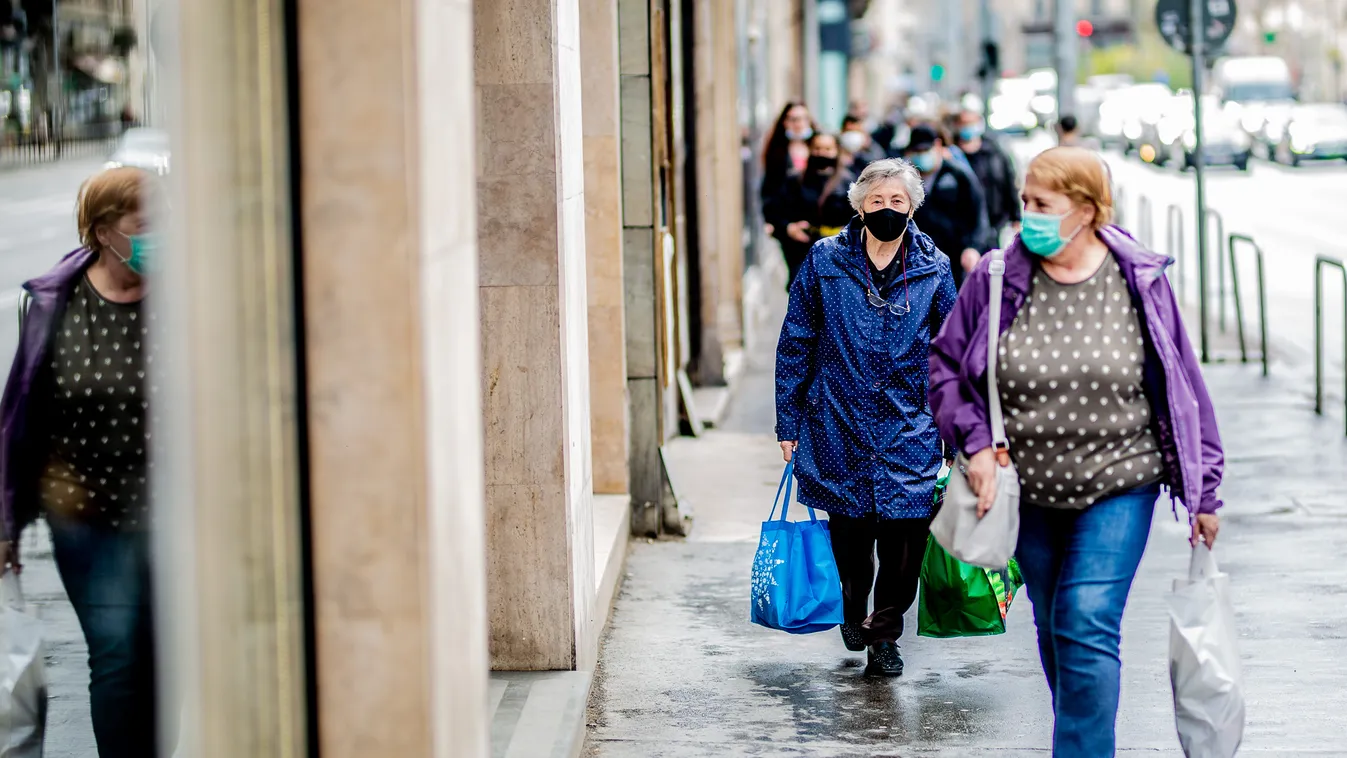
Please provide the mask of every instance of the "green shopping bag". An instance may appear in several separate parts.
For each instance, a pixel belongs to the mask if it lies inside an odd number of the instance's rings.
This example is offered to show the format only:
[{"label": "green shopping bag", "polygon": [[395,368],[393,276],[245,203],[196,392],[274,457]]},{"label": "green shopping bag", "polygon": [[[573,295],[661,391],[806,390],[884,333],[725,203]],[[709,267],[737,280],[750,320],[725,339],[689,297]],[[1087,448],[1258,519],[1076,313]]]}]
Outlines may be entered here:
[{"label": "green shopping bag", "polygon": [[[933,538],[929,537],[921,570],[921,591],[919,603],[918,632],[920,636],[942,638],[996,635],[1006,632],[1005,619],[1016,592],[1023,584],[1017,563],[1012,559],[1004,570],[990,570],[963,563],[947,553]],[[948,479],[948,474],[937,482],[936,503],[940,504]]]}]

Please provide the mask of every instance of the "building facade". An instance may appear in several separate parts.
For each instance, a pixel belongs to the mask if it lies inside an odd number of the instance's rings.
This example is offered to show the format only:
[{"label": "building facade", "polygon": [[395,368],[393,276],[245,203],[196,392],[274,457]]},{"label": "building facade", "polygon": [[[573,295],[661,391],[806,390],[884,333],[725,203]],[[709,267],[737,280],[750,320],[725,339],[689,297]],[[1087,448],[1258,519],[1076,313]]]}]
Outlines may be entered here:
[{"label": "building facade", "polygon": [[161,0],[122,9],[149,41],[137,85],[146,120],[170,132],[173,148],[169,249],[155,306],[163,314],[167,397],[157,496],[177,504],[157,536],[168,698],[182,710],[182,755],[210,756],[486,756],[493,678],[505,672],[567,672],[588,683],[630,536],[677,536],[695,527],[667,484],[660,448],[701,423],[696,390],[732,382],[767,257],[751,203],[756,142],[782,100],[801,92],[800,2],[692,0]]}]

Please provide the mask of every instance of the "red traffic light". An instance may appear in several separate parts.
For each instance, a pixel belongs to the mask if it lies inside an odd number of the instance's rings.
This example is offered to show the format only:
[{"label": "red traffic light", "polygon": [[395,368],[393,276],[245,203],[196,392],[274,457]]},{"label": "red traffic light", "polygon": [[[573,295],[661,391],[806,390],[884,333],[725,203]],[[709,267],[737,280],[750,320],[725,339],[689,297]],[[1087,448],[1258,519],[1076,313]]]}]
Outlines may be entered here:
[{"label": "red traffic light", "polygon": [[1075,29],[1078,35],[1082,37],[1088,37],[1092,36],[1094,29],[1092,22],[1088,20],[1081,20],[1077,22]]}]

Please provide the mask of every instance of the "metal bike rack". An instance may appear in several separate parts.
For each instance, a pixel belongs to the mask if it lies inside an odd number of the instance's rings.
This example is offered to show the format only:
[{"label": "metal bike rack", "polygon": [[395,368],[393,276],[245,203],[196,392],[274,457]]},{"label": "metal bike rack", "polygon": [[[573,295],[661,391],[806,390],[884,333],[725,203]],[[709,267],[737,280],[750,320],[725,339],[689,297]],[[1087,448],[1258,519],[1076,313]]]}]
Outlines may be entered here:
[{"label": "metal bike rack", "polygon": [[[1226,317],[1225,266],[1224,258],[1219,254],[1220,241],[1226,238],[1223,217],[1218,211],[1208,208],[1205,215],[1204,222],[1209,224],[1213,219],[1216,223],[1217,233],[1214,239],[1218,248],[1217,261],[1217,298],[1218,324],[1219,330],[1223,333],[1227,332]],[[1203,292],[1201,297],[1206,298],[1207,293]]]},{"label": "metal bike rack", "polygon": [[1153,249],[1154,245],[1153,238],[1153,226],[1152,209],[1150,199],[1144,195],[1138,195],[1138,221],[1136,227],[1139,240],[1147,249]]},{"label": "metal bike rack", "polygon": [[[1259,314],[1259,327],[1262,373],[1265,378],[1269,375],[1269,359],[1264,256],[1260,246],[1250,236],[1239,234],[1231,234],[1228,238],[1229,267],[1231,276],[1238,338],[1242,364],[1248,362],[1239,274],[1236,256],[1236,243],[1242,242],[1253,248],[1255,256]],[[1223,288],[1224,280],[1218,280],[1218,290]],[[1347,269],[1343,272],[1347,277]]]},{"label": "metal bike rack", "polygon": [[1184,268],[1184,229],[1182,208],[1176,204],[1170,204],[1167,209],[1166,242],[1168,254],[1175,259],[1176,279],[1179,303],[1186,306],[1187,302]]},{"label": "metal bike rack", "polygon": [[[1324,412],[1324,339],[1323,316],[1323,270],[1327,267],[1337,268],[1341,273],[1344,285],[1344,291],[1347,292],[1347,266],[1340,260],[1321,255],[1317,255],[1315,264],[1315,412],[1322,416]],[[1347,332],[1347,297],[1344,297],[1344,328]],[[1345,376],[1344,408],[1347,408],[1347,376]],[[1347,334],[1345,334],[1344,345],[1344,356],[1347,356]]]}]

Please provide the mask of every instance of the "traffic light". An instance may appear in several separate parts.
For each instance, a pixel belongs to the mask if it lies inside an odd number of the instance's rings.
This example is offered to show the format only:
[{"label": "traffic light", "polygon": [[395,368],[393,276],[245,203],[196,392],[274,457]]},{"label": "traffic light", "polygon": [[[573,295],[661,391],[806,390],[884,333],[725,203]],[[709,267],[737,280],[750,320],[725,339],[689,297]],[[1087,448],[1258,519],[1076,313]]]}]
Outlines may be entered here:
[{"label": "traffic light", "polygon": [[1094,31],[1094,27],[1091,21],[1082,19],[1076,23],[1076,32],[1080,37],[1087,38],[1091,37]]},{"label": "traffic light", "polygon": [[930,77],[933,82],[939,82],[944,78],[945,72],[945,67],[940,64],[935,64],[931,66]]}]

